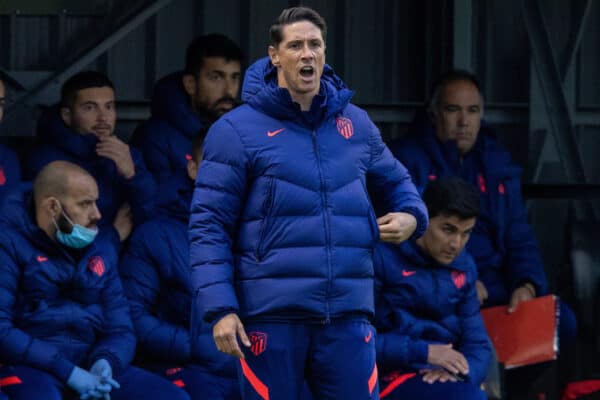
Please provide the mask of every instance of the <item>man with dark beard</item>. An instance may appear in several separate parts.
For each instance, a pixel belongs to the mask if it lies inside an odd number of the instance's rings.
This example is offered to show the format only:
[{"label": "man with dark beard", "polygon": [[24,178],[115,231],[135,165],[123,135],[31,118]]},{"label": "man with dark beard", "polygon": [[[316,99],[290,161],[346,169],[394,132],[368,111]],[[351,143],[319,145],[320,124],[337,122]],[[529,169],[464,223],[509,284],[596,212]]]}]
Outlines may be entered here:
[{"label": "man with dark beard", "polygon": [[156,83],[152,100],[151,118],[140,125],[134,134],[132,143],[141,149],[146,163],[158,182],[160,194],[164,194],[169,198],[172,193],[189,179],[187,173],[187,163],[190,158],[192,140],[205,126],[233,108],[239,91],[241,76],[242,51],[233,41],[221,34],[211,34],[198,37],[189,44],[186,53],[186,64],[185,71],[171,74],[163,78]]}]

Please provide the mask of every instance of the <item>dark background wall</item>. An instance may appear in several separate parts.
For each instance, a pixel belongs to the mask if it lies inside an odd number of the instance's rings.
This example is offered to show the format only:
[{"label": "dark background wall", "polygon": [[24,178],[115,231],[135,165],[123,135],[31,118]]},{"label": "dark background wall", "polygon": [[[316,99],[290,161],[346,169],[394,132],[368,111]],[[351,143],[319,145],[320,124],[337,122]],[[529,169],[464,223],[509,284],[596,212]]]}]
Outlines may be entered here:
[{"label": "dark background wall", "polygon": [[600,2],[589,0],[315,0],[308,1],[260,0],[86,0],[0,0],[0,71],[7,84],[11,101],[0,135],[25,152],[41,107],[56,102],[63,81],[78,70],[91,68],[107,72],[117,87],[120,132],[126,139],[138,122],[148,116],[148,103],[154,82],[161,76],[182,68],[186,44],[197,34],[221,31],[240,43],[250,62],[267,54],[268,27],[283,8],[303,3],[318,10],[328,21],[327,60],[356,93],[354,102],[366,108],[388,141],[404,135],[416,109],[423,104],[437,75],[451,66],[472,69],[480,77],[486,99],[485,119],[497,128],[498,135],[524,169],[524,181],[528,187],[530,217],[541,245],[552,288],[559,289],[566,282],[559,278],[566,268],[569,225],[573,218],[586,219],[599,217],[595,187],[599,184],[600,160],[596,155],[600,146]]}]

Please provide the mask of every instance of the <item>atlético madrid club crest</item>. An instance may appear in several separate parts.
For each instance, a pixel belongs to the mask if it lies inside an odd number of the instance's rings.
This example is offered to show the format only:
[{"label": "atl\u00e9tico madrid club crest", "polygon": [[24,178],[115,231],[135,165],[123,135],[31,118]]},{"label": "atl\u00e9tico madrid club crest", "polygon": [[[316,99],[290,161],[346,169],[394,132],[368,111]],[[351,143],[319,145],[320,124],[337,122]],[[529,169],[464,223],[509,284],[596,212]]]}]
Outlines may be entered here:
[{"label": "atl\u00e9tico madrid club crest", "polygon": [[337,117],[336,120],[336,126],[339,133],[341,135],[346,139],[350,139],[353,135],[353,125],[351,120],[347,118],[343,117]]},{"label": "atl\u00e9tico madrid club crest", "polygon": [[465,285],[466,281],[466,277],[464,272],[460,271],[453,270],[451,273],[451,277],[454,284],[457,288],[458,289],[460,289]]},{"label": "atl\u00e9tico madrid club crest", "polygon": [[267,346],[267,334],[262,332],[250,332],[249,337],[251,344],[250,350],[256,357],[265,351]]},{"label": "atl\u00e9tico madrid club crest", "polygon": [[91,257],[88,263],[88,269],[98,276],[100,277],[104,274],[105,270],[105,266],[103,261],[101,257],[97,256],[92,256],[94,257]]}]

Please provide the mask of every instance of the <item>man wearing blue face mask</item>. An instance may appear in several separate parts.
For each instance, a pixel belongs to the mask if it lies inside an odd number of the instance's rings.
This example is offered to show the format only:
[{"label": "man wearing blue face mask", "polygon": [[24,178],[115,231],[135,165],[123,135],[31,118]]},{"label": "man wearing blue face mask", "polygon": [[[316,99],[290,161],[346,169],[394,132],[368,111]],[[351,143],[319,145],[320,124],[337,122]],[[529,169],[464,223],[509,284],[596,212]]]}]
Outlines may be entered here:
[{"label": "man wearing blue face mask", "polygon": [[118,399],[145,398],[177,400],[189,398],[168,381],[130,365],[135,350],[135,338],[127,304],[117,272],[119,242],[125,240],[131,231],[132,223],[126,210],[119,211],[111,227],[97,231],[101,215],[96,204],[99,195],[97,183],[87,171],[65,160],[50,163],[40,171],[33,184],[33,190],[28,188],[8,194],[0,214],[0,363],[0,382],[9,381],[10,385],[3,385],[2,389],[12,400],[27,399],[57,399],[77,397],[84,399]]},{"label": "man wearing blue face mask", "polygon": [[68,217],[68,215],[61,204],[57,202],[61,213],[59,217],[60,225],[53,217],[53,222],[57,230],[56,234],[58,242],[68,247],[75,249],[80,249],[85,247],[92,243],[97,236],[98,230],[96,227],[86,227],[76,223]]}]

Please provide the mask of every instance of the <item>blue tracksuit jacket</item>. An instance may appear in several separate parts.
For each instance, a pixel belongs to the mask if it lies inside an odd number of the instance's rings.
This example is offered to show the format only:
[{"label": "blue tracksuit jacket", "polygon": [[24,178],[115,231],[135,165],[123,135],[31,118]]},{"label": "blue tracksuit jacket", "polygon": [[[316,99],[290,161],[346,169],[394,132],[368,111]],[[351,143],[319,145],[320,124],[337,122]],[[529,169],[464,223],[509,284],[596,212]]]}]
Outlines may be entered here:
[{"label": "blue tracksuit jacket", "polygon": [[110,159],[98,156],[95,151],[97,140],[95,136],[78,134],[65,125],[60,117],[58,108],[54,107],[46,111],[38,122],[37,134],[40,145],[31,152],[24,167],[26,177],[31,180],[47,164],[56,160],[65,160],[76,164],[85,169],[95,178],[98,185],[100,196],[97,203],[102,216],[101,225],[111,224],[120,206],[126,201],[130,204],[134,223],[139,224],[151,217],[155,209],[156,185],[152,176],[147,170],[140,153],[135,149],[130,149],[135,168],[135,176],[130,179],[125,179],[118,174],[115,163]]},{"label": "blue tracksuit jacket", "polygon": [[217,374],[236,376],[234,358],[218,351],[212,337],[212,332],[206,324],[201,332],[195,331],[190,335],[190,320],[193,294],[190,279],[188,231],[189,206],[193,187],[193,183],[189,180],[181,185],[168,207],[170,215],[160,216],[136,228],[121,259],[120,268],[123,285],[131,307],[131,312],[138,340],[138,358],[143,362],[156,362],[177,365],[189,363],[198,363]]},{"label": "blue tracksuit jacket", "polygon": [[0,219],[0,306],[0,363],[33,367],[50,373],[65,382],[76,364],[87,369],[97,360],[103,358],[109,361],[116,376],[132,360],[135,347],[135,338],[127,301],[123,293],[117,270],[119,238],[114,228],[103,230],[93,243],[80,251],[69,250],[51,239],[34,223],[30,192],[14,191],[6,200]]},{"label": "blue tracksuit jacket", "polygon": [[[155,177],[158,187],[159,196],[170,196],[178,190],[178,181],[186,181],[188,177],[186,168],[187,160],[191,155],[192,141],[209,121],[210,117],[196,114],[192,109],[189,103],[189,97],[184,90],[182,83],[183,72],[178,72],[169,75],[158,81],[155,86],[151,106],[151,118],[138,126],[132,138],[132,144],[140,148],[148,169]],[[167,202],[161,199],[161,205]]]},{"label": "blue tracksuit jacket", "polygon": [[5,197],[8,191],[19,184],[21,178],[19,161],[15,153],[10,149],[0,144],[0,201]]},{"label": "blue tracksuit jacket", "polygon": [[467,250],[474,258],[478,267],[479,278],[486,286],[489,297],[484,306],[507,304],[512,291],[526,282],[530,282],[535,286],[538,296],[547,293],[547,283],[539,249],[531,228],[527,221],[527,217],[521,193],[520,168],[513,163],[509,154],[485,131],[490,128],[482,127],[477,141],[472,150],[460,159],[454,142],[441,143],[437,138],[431,125],[427,124],[422,132],[392,146],[393,153],[409,170],[417,187],[422,191],[429,180],[447,176],[459,176],[475,185],[479,189],[481,213],[467,246]]},{"label": "blue tracksuit jacket", "polygon": [[413,240],[397,246],[382,244],[377,246],[375,254],[376,290],[376,312],[375,325],[378,331],[376,340],[377,360],[381,376],[392,371],[416,371],[427,367],[428,344],[453,344],[455,349],[464,355],[469,365],[469,375],[466,379],[478,386],[484,380],[490,359],[491,349],[483,322],[480,315],[475,283],[477,278],[477,271],[473,259],[464,250],[449,266],[441,265],[423,253]]},{"label": "blue tracksuit jacket", "polygon": [[418,225],[415,235],[420,235],[427,227],[426,210],[406,170],[391,154],[382,141],[379,132],[364,111],[348,103],[352,94],[327,65],[321,79],[321,88],[309,112],[302,112],[297,104],[292,102],[288,91],[277,86],[276,71],[267,58],[258,61],[247,71],[241,97],[247,103],[221,117],[211,128],[205,142],[203,161],[196,182],[190,221],[192,284],[198,296],[199,313],[205,321],[212,321],[228,312],[238,312],[242,319],[322,321],[349,316],[370,316],[373,312],[373,280],[372,249],[378,238],[378,228],[366,188],[367,178],[384,195],[389,211],[405,211],[415,215]]}]

